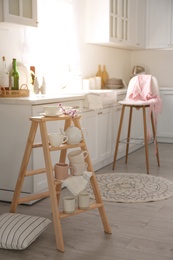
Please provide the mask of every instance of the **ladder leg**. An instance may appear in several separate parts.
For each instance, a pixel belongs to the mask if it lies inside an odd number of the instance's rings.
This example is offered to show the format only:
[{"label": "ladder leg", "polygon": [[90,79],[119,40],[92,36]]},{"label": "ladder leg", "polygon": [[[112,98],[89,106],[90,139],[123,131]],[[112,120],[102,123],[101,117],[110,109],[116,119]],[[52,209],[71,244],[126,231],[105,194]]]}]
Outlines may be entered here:
[{"label": "ladder leg", "polygon": [[32,122],[26,145],[26,146],[20,170],[16,184],[16,185],[12,201],[10,208],[10,212],[16,212],[17,207],[19,198],[20,196],[21,191],[24,179],[28,164],[30,156],[32,150],[32,146],[34,142],[34,140],[38,125],[38,122],[34,121],[32,121]]},{"label": "ladder leg", "polygon": [[123,104],[122,108],[120,120],[118,132],[117,137],[115,148],[114,156],[113,167],[112,169],[114,170],[117,156],[119,144],[121,133],[123,120],[124,116],[125,107]]},{"label": "ladder leg", "polygon": [[157,159],[158,167],[160,167],[160,163],[159,154],[158,146],[156,134],[156,130],[153,116],[153,112],[151,110],[151,117],[152,129],[153,133],[154,141],[156,148],[155,146],[156,151],[156,155]]},{"label": "ladder leg", "polygon": [[126,152],[125,163],[127,163],[128,158],[129,146],[130,138],[131,128],[132,114],[133,108],[131,105],[130,109],[129,118],[128,128],[127,137],[126,148]]},{"label": "ladder leg", "polygon": [[55,234],[57,249],[63,252],[64,252],[64,243],[63,239],[61,223],[60,219],[58,206],[58,202],[54,180],[52,166],[51,158],[49,149],[48,138],[47,133],[46,124],[43,120],[41,123],[40,121],[40,131],[42,140],[44,156],[45,163],[47,176],[48,186],[50,195],[50,199],[52,212],[53,222],[54,226]]},{"label": "ladder leg", "polygon": [[143,109],[143,118],[144,132],[144,138],[145,150],[146,162],[147,174],[149,174],[149,165],[148,150],[148,145],[147,130],[146,115],[146,110],[144,106]]},{"label": "ladder leg", "polygon": [[[63,149],[62,151],[61,149],[60,156],[60,160],[59,161],[63,163],[65,163],[66,159],[67,151],[67,149]],[[67,128],[71,126],[71,122],[72,122],[71,118],[66,120],[65,121],[64,130],[65,132]]]},{"label": "ladder leg", "polygon": [[[97,182],[90,158],[89,153],[85,160],[88,164],[88,171],[91,171],[92,173],[92,178],[91,176],[90,180],[95,197],[95,199],[97,203],[101,203],[103,205],[99,208],[99,212],[103,227],[105,232],[110,234],[112,233],[111,230],[107,217],[103,202],[101,197]],[[74,125],[80,129],[82,129],[80,124],[79,119],[73,119]],[[86,143],[84,144],[86,145],[80,148],[83,149],[83,150],[88,151],[87,148]]]},{"label": "ladder leg", "polygon": [[109,224],[105,209],[100,193],[97,182],[95,174],[93,172],[93,175],[90,180],[93,190],[95,197],[96,202],[98,203],[102,203],[102,207],[99,208],[99,212],[102,222],[102,224],[104,228],[104,232],[109,234],[113,233],[111,232],[111,228]]}]

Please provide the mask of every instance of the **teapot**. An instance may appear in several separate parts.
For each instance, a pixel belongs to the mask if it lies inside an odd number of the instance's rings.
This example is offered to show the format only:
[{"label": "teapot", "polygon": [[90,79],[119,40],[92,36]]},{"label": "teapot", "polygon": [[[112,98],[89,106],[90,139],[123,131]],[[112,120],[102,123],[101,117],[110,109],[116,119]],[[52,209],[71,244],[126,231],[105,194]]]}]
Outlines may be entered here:
[{"label": "teapot", "polygon": [[[59,130],[63,133],[61,134],[68,136],[67,144],[78,144],[83,138],[83,134],[82,136],[83,132],[77,127],[73,125],[75,124],[73,124],[67,128],[65,132],[61,129]],[[86,129],[81,129],[84,130],[86,131]]]}]

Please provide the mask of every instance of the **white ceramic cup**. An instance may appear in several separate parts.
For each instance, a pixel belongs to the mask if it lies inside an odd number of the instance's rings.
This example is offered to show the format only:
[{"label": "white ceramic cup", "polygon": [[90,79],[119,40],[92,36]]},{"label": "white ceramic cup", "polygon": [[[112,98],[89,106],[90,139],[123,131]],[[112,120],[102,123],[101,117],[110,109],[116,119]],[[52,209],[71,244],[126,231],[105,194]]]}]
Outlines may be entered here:
[{"label": "white ceramic cup", "polygon": [[95,77],[91,77],[93,78],[90,78],[90,89],[92,90],[96,88],[96,82]]},{"label": "white ceramic cup", "polygon": [[55,178],[59,180],[63,180],[67,179],[70,175],[74,173],[74,169],[72,167],[65,163],[58,163],[56,164],[55,165]]},{"label": "white ceramic cup", "polygon": [[65,213],[73,213],[75,210],[75,197],[73,196],[66,196],[68,197],[64,197],[63,200],[63,208]]},{"label": "white ceramic cup", "polygon": [[68,140],[68,137],[63,135],[64,134],[58,133],[49,133],[48,135],[50,144],[52,145],[50,146],[57,147],[64,143]]},{"label": "white ceramic cup", "polygon": [[79,193],[78,198],[78,207],[81,209],[87,209],[89,206],[89,196],[88,192],[84,191],[83,191]]},{"label": "white ceramic cup", "polygon": [[96,87],[96,89],[101,89],[101,77],[95,77]]},{"label": "white ceramic cup", "polygon": [[70,163],[70,167],[72,167],[72,169],[70,169],[70,171],[72,175],[77,176],[83,175],[84,171],[87,170],[88,164],[84,162],[80,163]]},{"label": "white ceramic cup", "polygon": [[60,113],[61,112],[61,108],[57,105],[45,105],[44,107],[43,105],[43,110],[46,115],[54,116]]},{"label": "white ceramic cup", "polygon": [[88,156],[88,152],[86,151],[82,151],[81,149],[78,149],[74,150],[68,153],[68,158],[71,164],[72,163],[80,163],[84,162],[85,158]]}]

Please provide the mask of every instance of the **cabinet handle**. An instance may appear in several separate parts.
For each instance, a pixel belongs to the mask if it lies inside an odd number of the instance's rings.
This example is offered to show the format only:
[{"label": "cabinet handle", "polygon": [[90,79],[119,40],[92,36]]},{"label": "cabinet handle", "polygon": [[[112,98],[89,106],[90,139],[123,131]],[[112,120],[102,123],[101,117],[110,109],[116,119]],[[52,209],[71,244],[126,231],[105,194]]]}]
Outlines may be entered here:
[{"label": "cabinet handle", "polygon": [[98,112],[98,115],[103,114],[103,112]]}]

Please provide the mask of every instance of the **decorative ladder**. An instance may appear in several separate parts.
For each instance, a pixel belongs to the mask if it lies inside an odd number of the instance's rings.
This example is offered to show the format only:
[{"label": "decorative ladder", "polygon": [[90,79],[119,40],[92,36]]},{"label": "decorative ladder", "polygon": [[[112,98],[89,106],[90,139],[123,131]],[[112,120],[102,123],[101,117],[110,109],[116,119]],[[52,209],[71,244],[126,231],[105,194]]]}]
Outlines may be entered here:
[{"label": "decorative ladder", "polygon": [[[56,241],[56,245],[58,250],[64,252],[64,244],[61,223],[61,218],[63,218],[86,212],[86,210],[76,209],[74,213],[69,214],[59,211],[59,202],[61,190],[61,181],[55,179],[53,174],[54,168],[52,164],[50,152],[53,151],[60,150],[60,162],[65,162],[66,159],[67,149],[80,147],[84,151],[88,151],[86,144],[84,139],[78,144],[73,145],[63,144],[58,147],[51,147],[49,143],[46,122],[52,121],[65,120],[64,127],[65,131],[71,124],[73,122],[75,126],[81,129],[80,120],[80,115],[76,118],[72,118],[68,116],[54,117],[46,117],[40,116],[38,117],[31,117],[31,126],[28,137],[25,150],[18,177],[12,201],[10,208],[10,212],[15,213],[17,209],[17,205],[23,203],[48,197],[50,196],[51,207]],[[105,232],[111,234],[111,229],[109,225],[104,206],[100,193],[95,175],[89,155],[88,155],[85,160],[88,164],[88,171],[92,172],[92,175],[90,179],[91,184],[94,194],[95,198],[95,202],[91,203],[87,210],[93,210],[98,208],[103,227]],[[36,174],[47,173],[48,191],[35,194],[31,194],[24,197],[20,197],[20,195],[23,183],[25,177],[30,176],[36,175]],[[45,164],[45,168],[35,169],[36,170],[27,171],[27,168],[31,153],[33,148],[38,148],[42,147],[43,151]],[[37,131],[38,125],[40,129],[41,139],[42,142],[38,144],[34,144],[35,136]]]}]

